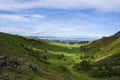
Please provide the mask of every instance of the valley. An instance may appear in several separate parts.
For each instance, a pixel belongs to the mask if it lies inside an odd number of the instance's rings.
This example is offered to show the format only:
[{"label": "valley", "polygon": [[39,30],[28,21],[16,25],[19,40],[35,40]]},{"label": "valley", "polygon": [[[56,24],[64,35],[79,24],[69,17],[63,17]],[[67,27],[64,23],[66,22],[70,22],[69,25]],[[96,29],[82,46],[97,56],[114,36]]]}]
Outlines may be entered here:
[{"label": "valley", "polygon": [[[118,31],[118,33],[112,36],[91,42],[82,44],[68,44],[55,42],[47,40],[37,39],[36,39],[29,37],[24,37],[16,35],[13,35],[5,33],[0,33],[0,80],[120,80],[120,58],[119,60],[120,54],[120,34]],[[98,70],[99,75],[94,75],[96,74],[96,70],[98,69],[101,68],[101,71],[106,70],[100,73]],[[108,73],[110,72],[106,72],[108,67],[112,68],[111,74]],[[117,69],[117,73],[115,74],[114,75],[112,71],[116,72]],[[109,65],[107,67],[105,65]],[[106,75],[102,75],[100,74],[104,74]],[[105,74],[107,73],[110,75]]]}]

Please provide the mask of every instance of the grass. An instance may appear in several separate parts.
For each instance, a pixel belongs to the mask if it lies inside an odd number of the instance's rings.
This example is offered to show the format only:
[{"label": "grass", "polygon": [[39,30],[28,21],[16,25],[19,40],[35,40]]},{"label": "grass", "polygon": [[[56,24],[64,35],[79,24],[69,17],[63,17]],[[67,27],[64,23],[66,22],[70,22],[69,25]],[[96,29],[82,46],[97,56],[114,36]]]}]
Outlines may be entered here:
[{"label": "grass", "polygon": [[[39,40],[28,38],[22,37],[15,35],[11,35],[3,33],[0,33],[0,54],[4,54],[10,56],[15,56],[19,57],[26,58],[30,61],[37,65],[39,68],[44,74],[42,75],[45,75],[41,77],[33,73],[23,74],[19,75],[23,77],[23,80],[54,80],[52,79],[65,80],[60,76],[63,75],[63,74],[68,76],[72,79],[70,80],[119,80],[120,78],[115,77],[111,78],[103,78],[99,79],[97,78],[93,78],[87,75],[87,73],[83,72],[77,71],[72,68],[74,63],[78,63],[81,62],[80,56],[84,54],[85,53],[80,51],[80,46],[83,46],[87,44],[65,44],[61,43],[53,42],[42,40],[39,39]],[[43,60],[43,56],[47,57],[46,61],[50,63],[51,64],[47,64],[38,60],[39,58]],[[26,49],[29,48],[33,50],[32,54],[37,54],[37,56],[30,55],[30,51]],[[64,71],[59,68],[61,66],[65,67],[68,71]],[[114,53],[117,51],[119,51],[119,49],[115,50],[112,50],[113,54]],[[14,75],[14,73],[5,73],[8,75]],[[106,49],[106,53],[108,51],[107,47],[101,49]],[[116,44],[116,46],[118,42],[117,42],[113,44]],[[63,57],[59,57],[62,55],[64,55]],[[47,51],[47,52],[45,51],[46,49]],[[25,48],[26,47],[28,48]],[[48,79],[49,78],[51,79]]]}]

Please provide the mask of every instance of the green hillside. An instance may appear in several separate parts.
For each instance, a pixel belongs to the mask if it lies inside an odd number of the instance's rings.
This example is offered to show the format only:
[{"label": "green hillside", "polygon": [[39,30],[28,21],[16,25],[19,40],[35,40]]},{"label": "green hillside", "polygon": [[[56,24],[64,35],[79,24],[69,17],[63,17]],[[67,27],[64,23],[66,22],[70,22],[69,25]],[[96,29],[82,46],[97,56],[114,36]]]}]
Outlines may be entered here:
[{"label": "green hillside", "polygon": [[84,46],[81,46],[81,50],[87,54],[90,55],[95,55],[93,56],[96,61],[109,57],[115,54],[115,55],[119,54],[120,50],[120,32],[116,33],[115,35],[108,37],[103,37],[103,38],[92,42],[88,45]]},{"label": "green hillside", "polygon": [[[106,38],[101,39],[88,44],[66,44],[53,42],[45,40],[38,39],[34,39],[29,37],[24,37],[16,35],[13,35],[5,33],[0,33],[0,80],[26,80],[120,80],[120,78],[117,76],[108,77],[96,78],[93,76],[90,75],[96,70],[93,69],[98,67],[96,66],[103,65],[102,68],[104,68],[104,65],[109,62],[114,61],[111,63],[107,65],[110,65],[111,67],[115,67],[115,69],[117,69],[116,66],[117,66],[119,70],[120,63],[119,65],[120,53],[119,55],[120,49],[120,33],[118,33],[113,36]],[[90,62],[87,65],[90,63],[91,69],[88,71],[81,70],[84,69],[84,64],[83,60],[84,61]],[[99,65],[98,63],[99,61]]]},{"label": "green hillside", "polygon": [[95,41],[91,42],[90,44],[85,46],[81,46],[80,50],[81,48],[81,50],[85,55],[84,54],[85,58],[86,59],[90,58],[92,60],[93,70],[91,70],[91,72],[92,76],[97,77],[104,77],[108,76],[106,77],[116,76],[120,76],[120,32],[116,33],[115,35],[108,37],[103,37],[102,39]]}]

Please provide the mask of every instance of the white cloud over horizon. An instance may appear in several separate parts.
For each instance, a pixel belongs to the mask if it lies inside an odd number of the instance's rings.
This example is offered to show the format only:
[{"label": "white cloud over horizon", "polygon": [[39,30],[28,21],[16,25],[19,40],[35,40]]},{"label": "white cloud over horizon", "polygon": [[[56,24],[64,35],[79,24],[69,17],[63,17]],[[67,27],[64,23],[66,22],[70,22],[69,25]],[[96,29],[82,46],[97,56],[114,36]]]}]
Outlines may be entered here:
[{"label": "white cloud over horizon", "polygon": [[92,9],[96,11],[103,12],[120,12],[120,0],[0,0],[0,10],[16,11],[24,10],[28,9],[41,8],[61,9],[69,9],[67,10],[76,9],[82,9],[80,10],[88,9]]},{"label": "white cloud over horizon", "polygon": [[106,37],[111,35],[112,34],[108,34],[96,33],[98,34],[91,33],[87,33],[83,34],[85,33],[79,34],[81,33],[74,33],[79,30],[72,28],[65,28],[51,29],[45,29],[38,27],[37,28],[35,27],[36,28],[26,29],[18,27],[6,26],[0,26],[0,32],[4,32],[7,33],[20,35],[25,36],[47,36],[62,37],[89,37],[96,38],[100,38],[104,36],[106,36]]},{"label": "white cloud over horizon", "polygon": [[0,26],[0,32],[3,32],[12,34],[16,34],[25,36],[31,34],[30,32],[31,31],[27,29],[23,29],[19,27],[14,26],[16,27],[12,26],[14,27],[8,26]]},{"label": "white cloud over horizon", "polygon": [[40,20],[46,18],[46,16],[37,14],[30,15],[28,14],[29,15],[24,14],[26,15],[22,15],[20,14],[21,15],[17,14],[0,14],[0,21],[3,22],[28,22]]}]

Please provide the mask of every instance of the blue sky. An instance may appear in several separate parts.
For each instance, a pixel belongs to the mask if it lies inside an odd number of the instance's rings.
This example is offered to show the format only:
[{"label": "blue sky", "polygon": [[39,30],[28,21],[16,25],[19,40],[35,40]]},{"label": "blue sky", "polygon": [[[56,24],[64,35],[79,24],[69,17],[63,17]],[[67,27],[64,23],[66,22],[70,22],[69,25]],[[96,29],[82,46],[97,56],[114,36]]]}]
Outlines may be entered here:
[{"label": "blue sky", "polygon": [[27,36],[31,35],[40,36],[48,36],[67,37],[100,37],[112,35],[120,30],[120,0],[74,0],[0,0],[0,32],[5,32],[15,34],[23,35]]}]

